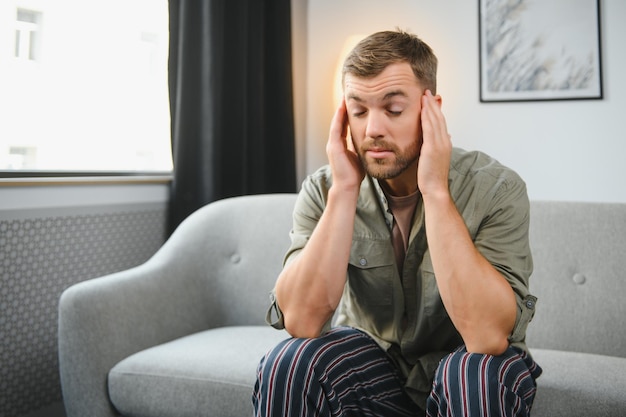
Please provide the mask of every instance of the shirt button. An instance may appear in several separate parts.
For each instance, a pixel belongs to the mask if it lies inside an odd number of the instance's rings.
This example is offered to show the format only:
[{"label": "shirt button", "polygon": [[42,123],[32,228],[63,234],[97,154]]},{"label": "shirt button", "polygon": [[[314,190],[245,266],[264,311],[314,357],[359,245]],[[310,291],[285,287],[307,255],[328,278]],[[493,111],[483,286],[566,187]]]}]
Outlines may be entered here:
[{"label": "shirt button", "polygon": [[359,264],[362,266],[366,266],[367,264],[367,260],[363,257],[362,256],[359,260]]},{"label": "shirt button", "polygon": [[527,300],[526,303],[526,307],[530,309],[533,309],[535,305],[535,304],[533,300]]}]

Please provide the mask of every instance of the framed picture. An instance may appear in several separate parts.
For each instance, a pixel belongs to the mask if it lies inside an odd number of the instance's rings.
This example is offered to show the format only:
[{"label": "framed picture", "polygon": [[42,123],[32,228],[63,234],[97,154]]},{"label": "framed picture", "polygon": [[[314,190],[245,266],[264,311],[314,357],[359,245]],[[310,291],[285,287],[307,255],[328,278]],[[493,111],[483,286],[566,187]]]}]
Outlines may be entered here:
[{"label": "framed picture", "polygon": [[479,0],[480,76],[480,102],[588,99],[602,99],[602,81],[599,0]]}]

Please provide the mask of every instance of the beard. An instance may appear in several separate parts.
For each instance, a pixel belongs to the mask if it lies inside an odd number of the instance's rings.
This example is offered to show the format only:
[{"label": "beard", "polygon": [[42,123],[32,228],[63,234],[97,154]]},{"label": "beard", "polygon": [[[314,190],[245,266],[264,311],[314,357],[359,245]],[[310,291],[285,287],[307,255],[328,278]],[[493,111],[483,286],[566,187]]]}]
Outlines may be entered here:
[{"label": "beard", "polygon": [[[361,162],[367,174],[373,178],[382,180],[396,178],[419,159],[420,147],[417,141],[412,142],[410,146],[404,149],[399,149],[395,144],[382,140],[377,140],[364,143],[361,147],[358,154]],[[390,159],[379,159],[367,158],[366,154],[367,150],[377,146],[393,153],[394,158]]]}]

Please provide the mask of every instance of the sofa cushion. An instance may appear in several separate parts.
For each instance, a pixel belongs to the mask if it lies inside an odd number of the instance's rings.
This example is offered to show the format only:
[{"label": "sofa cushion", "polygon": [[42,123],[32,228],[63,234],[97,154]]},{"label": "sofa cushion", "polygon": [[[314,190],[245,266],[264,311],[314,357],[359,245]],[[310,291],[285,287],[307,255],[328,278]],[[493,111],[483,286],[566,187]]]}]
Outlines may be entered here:
[{"label": "sofa cushion", "polygon": [[[242,416],[251,414],[251,398],[256,368],[261,358],[268,350],[287,337],[287,333],[264,326],[240,326],[219,328],[205,331],[139,352],[118,363],[109,373],[109,395],[116,409],[124,416]],[[626,387],[626,358],[543,349],[530,349],[533,356],[544,372],[538,380],[538,391],[532,413],[532,417],[572,417],[576,416],[621,417],[626,409],[626,396],[619,387]]]},{"label": "sofa cushion", "polygon": [[258,363],[267,351],[282,340],[288,337],[287,333],[265,326],[239,326],[218,328],[201,332],[136,353],[117,364],[109,373],[108,381],[110,398],[116,409],[124,416],[170,416],[174,417],[193,416],[236,416],[251,415],[252,410],[251,399]]},{"label": "sofa cushion", "polygon": [[543,374],[537,379],[538,389],[532,412],[532,417],[567,417],[582,416],[605,417],[621,417],[626,415],[626,394],[623,389],[626,385],[626,358],[606,356],[602,355],[531,348],[531,353],[536,361],[543,369]]}]

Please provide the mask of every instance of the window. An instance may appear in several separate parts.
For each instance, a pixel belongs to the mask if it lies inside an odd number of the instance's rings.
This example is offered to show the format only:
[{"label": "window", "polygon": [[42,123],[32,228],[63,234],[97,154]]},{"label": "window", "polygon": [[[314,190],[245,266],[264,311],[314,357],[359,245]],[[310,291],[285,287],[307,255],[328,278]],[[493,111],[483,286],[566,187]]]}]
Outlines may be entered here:
[{"label": "window", "polygon": [[11,146],[9,149],[8,169],[33,169],[35,166],[37,149],[33,147],[19,147]]},{"label": "window", "polygon": [[94,2],[79,0],[52,1],[44,0],[3,0],[0,9],[0,116],[0,171],[122,171],[161,172],[172,170],[167,72],[168,30],[167,0],[125,0]]},{"label": "window", "polygon": [[41,22],[41,13],[29,10],[18,8],[15,33],[15,57],[19,59],[26,59],[36,61],[39,57],[40,36],[41,36],[40,28]]}]

